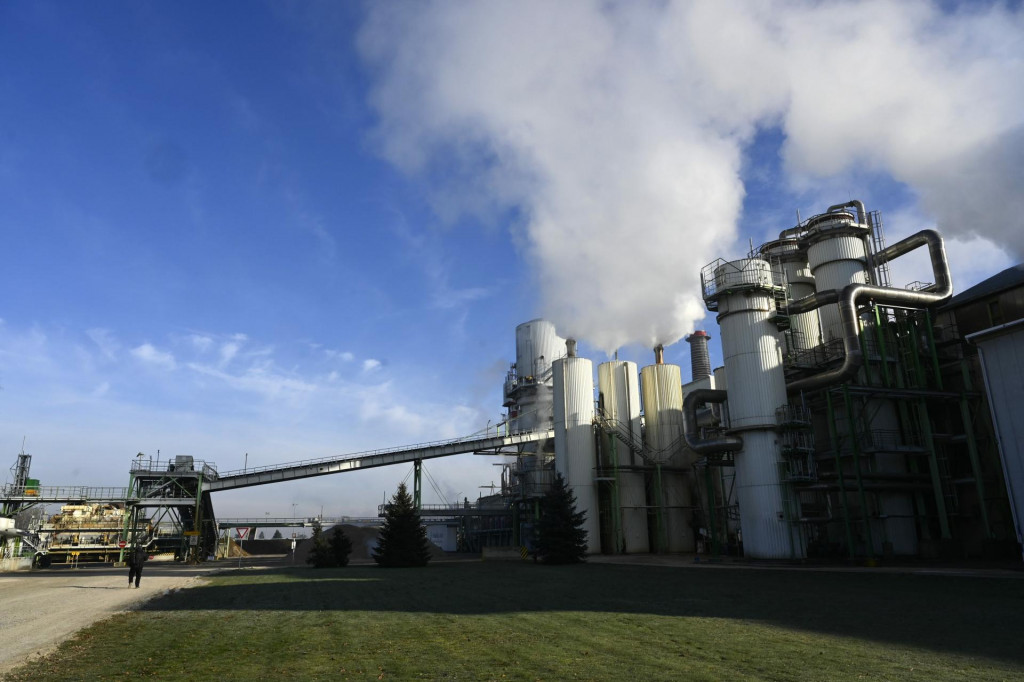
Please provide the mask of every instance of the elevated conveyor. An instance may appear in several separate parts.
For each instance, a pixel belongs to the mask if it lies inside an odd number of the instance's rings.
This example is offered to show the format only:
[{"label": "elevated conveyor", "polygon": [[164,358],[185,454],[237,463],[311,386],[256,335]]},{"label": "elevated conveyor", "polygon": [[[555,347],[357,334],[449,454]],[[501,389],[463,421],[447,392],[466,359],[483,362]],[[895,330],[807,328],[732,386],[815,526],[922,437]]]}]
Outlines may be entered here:
[{"label": "elevated conveyor", "polygon": [[481,438],[467,438],[351,454],[335,457],[301,461],[276,465],[225,472],[204,483],[204,492],[214,492],[370,468],[469,453],[501,453],[503,449],[554,438],[554,429],[550,429],[507,435],[489,436]]}]

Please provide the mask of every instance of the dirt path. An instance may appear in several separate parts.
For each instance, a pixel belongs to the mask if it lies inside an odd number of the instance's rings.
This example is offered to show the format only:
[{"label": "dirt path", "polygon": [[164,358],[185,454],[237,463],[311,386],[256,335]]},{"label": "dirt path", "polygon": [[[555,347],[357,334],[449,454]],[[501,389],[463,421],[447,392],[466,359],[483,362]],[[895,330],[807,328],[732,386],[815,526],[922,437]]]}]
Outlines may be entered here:
[{"label": "dirt path", "polygon": [[152,562],[146,565],[139,589],[129,588],[127,579],[128,569],[113,568],[109,565],[92,565],[77,569],[59,568],[28,572],[0,573],[0,676],[15,667],[49,652],[58,644],[86,626],[120,611],[129,610],[150,599],[171,590],[193,586],[201,583],[204,576],[216,571],[235,568],[234,562],[196,566]]}]

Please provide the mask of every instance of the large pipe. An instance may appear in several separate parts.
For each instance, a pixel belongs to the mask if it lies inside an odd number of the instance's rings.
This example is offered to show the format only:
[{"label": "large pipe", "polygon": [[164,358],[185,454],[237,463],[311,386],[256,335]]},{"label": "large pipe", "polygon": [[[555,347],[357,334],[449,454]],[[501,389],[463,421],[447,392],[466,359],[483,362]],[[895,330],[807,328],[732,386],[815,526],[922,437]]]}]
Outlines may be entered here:
[{"label": "large pipe", "polygon": [[836,212],[846,208],[852,207],[857,210],[857,219],[859,224],[867,226],[867,215],[863,201],[857,200],[852,200],[848,202],[831,206],[827,209],[826,213]]},{"label": "large pipe", "polygon": [[728,394],[725,390],[698,389],[690,392],[685,396],[683,404],[684,426],[684,436],[687,444],[693,451],[703,455],[708,455],[741,450],[743,446],[743,438],[736,436],[721,436],[704,440],[698,437],[699,431],[697,414],[697,407],[705,403],[722,403],[726,401]]},{"label": "large pipe", "polygon": [[[853,377],[864,362],[859,339],[860,330],[857,312],[857,304],[860,299],[870,298],[879,303],[924,308],[941,302],[952,295],[952,283],[942,238],[935,230],[923,230],[879,252],[876,256],[879,263],[888,262],[921,246],[928,246],[935,283],[921,291],[886,288],[857,283],[846,286],[838,296],[839,311],[842,321],[842,339],[845,357],[842,364],[837,368],[787,384],[787,392],[811,390],[846,381]],[[815,293],[790,305],[790,312],[806,312],[820,306],[835,302],[836,291]]]}]

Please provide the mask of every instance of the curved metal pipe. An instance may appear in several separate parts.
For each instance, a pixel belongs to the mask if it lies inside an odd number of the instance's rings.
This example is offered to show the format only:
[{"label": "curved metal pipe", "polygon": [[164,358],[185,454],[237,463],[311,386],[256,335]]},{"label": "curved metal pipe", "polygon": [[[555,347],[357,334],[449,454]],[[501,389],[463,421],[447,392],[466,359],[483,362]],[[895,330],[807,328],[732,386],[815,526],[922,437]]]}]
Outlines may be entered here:
[{"label": "curved metal pipe", "polygon": [[[857,312],[857,302],[862,299],[872,299],[879,303],[924,308],[941,302],[952,295],[952,283],[942,238],[935,230],[923,230],[885,249],[877,254],[879,262],[887,262],[925,244],[929,249],[935,283],[925,290],[917,291],[880,287],[857,283],[846,286],[838,297],[839,312],[842,319],[842,338],[845,356],[842,364],[837,368],[787,384],[787,391],[811,390],[846,381],[853,377],[863,364],[863,357],[859,340],[860,327]],[[790,311],[804,312],[832,302],[833,291],[813,294],[790,305]]]},{"label": "curved metal pipe", "polygon": [[867,215],[863,201],[857,200],[852,200],[848,202],[831,206],[827,209],[826,213],[830,213],[853,206],[857,211],[857,219],[859,224],[866,225],[867,223]]},{"label": "curved metal pipe", "polygon": [[697,407],[705,403],[721,403],[726,401],[728,393],[724,390],[698,389],[686,394],[683,404],[684,428],[684,436],[687,444],[691,449],[699,454],[708,455],[741,450],[743,445],[743,439],[737,436],[721,436],[709,439],[702,439],[698,437]]}]

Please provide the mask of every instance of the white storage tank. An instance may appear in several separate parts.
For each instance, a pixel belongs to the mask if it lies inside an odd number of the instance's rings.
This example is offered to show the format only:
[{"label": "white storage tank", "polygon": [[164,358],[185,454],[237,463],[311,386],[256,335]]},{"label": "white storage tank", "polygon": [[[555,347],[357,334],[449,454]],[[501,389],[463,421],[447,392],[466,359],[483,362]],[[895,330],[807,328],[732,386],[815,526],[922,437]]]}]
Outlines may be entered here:
[{"label": "white storage tank", "polygon": [[593,423],[595,415],[593,364],[589,359],[577,357],[573,354],[555,360],[552,366],[554,389],[555,468],[565,479],[576,498],[576,510],[585,514],[584,528],[587,533],[588,553],[592,554],[600,552],[600,527],[597,488],[595,478],[597,465],[595,436]]},{"label": "white storage tank", "polygon": [[[868,283],[866,240],[870,232],[868,226],[859,224],[850,212],[835,212],[813,217],[807,221],[808,263],[818,291],[843,290],[847,285],[855,283]],[[819,308],[823,341],[829,341],[842,338],[842,325],[837,303]]]},{"label": "white storage tank", "polygon": [[[565,355],[565,340],[558,336],[552,323],[542,319],[536,319],[516,326],[516,363],[505,384],[505,404],[509,409],[510,431],[522,432],[551,428],[553,421],[553,384],[551,365],[554,360]],[[524,452],[550,456],[553,452],[553,444],[541,442],[523,447]]]},{"label": "white storage tank", "polygon": [[659,549],[672,552],[695,552],[695,539],[690,522],[692,518],[690,479],[684,469],[688,469],[690,462],[686,461],[687,450],[683,438],[684,429],[683,425],[681,368],[677,365],[661,363],[660,347],[656,351],[656,363],[641,369],[641,382],[646,426],[645,437],[647,448],[659,458],[663,468],[661,476],[663,514],[666,546]]},{"label": "white storage tank", "polygon": [[[615,471],[620,516],[621,538],[615,539],[622,544],[616,548],[626,553],[647,553],[650,549],[648,533],[645,480],[640,457],[620,439],[612,435],[608,449],[617,455]],[[637,444],[642,444],[641,421],[641,405],[639,393],[639,377],[636,363],[624,361],[602,362],[598,367],[599,406],[601,406],[606,430],[613,429],[623,437]]]},{"label": "white storage tank", "polygon": [[[760,248],[760,252],[771,261],[779,264],[778,268],[772,270],[777,278],[776,284],[786,287],[789,300],[795,301],[815,293],[816,289],[815,279],[808,262],[807,252],[799,247],[799,243],[796,239],[786,238],[767,243]],[[791,316],[789,333],[780,331],[779,336],[784,351],[793,353],[815,347],[821,343],[821,329],[817,309],[808,312]]]},{"label": "white storage tank", "polygon": [[[777,442],[775,410],[787,403],[786,387],[776,326],[770,319],[774,310],[773,290],[770,282],[768,286],[757,286],[720,294],[717,299],[724,361],[728,379],[728,408],[729,428],[743,437],[743,450],[735,455],[736,489],[745,555],[757,558],[803,557],[805,552],[800,534],[788,518],[780,472],[780,455]],[[767,264],[739,261],[732,264],[741,271],[761,271]]]}]

